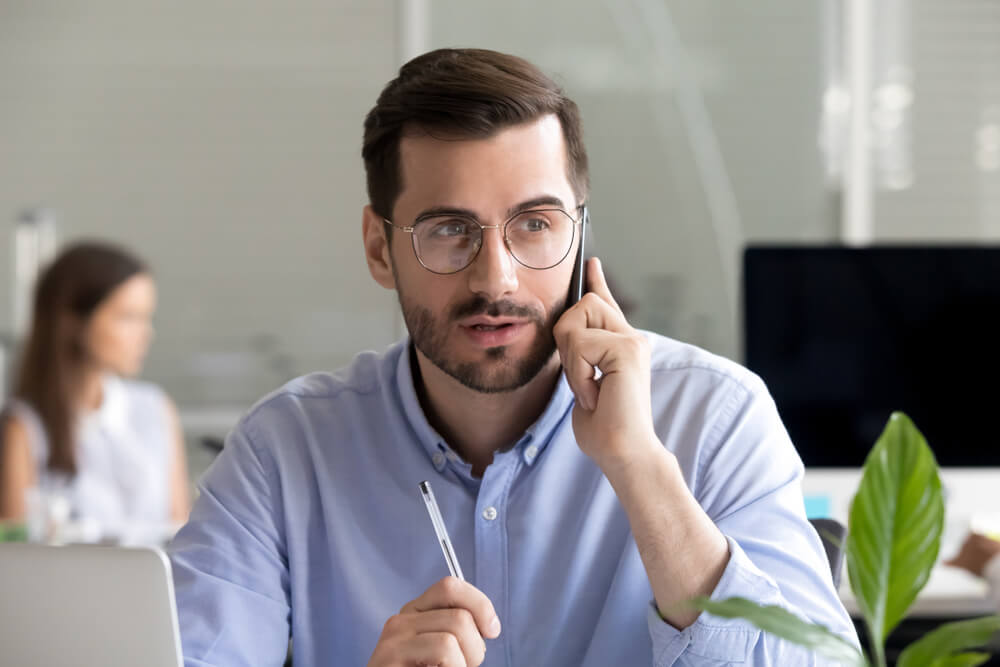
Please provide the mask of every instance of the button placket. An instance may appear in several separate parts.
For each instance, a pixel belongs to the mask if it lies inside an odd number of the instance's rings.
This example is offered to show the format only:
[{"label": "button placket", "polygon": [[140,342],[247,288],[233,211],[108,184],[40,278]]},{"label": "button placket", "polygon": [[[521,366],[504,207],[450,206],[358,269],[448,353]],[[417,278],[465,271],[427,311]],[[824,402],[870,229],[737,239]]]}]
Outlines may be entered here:
[{"label": "button placket", "polygon": [[476,505],[475,528],[476,558],[476,577],[475,584],[492,602],[502,623],[506,623],[505,630],[497,640],[491,640],[488,644],[494,660],[501,655],[505,658],[502,662],[489,661],[489,664],[510,664],[512,647],[507,641],[512,635],[513,628],[508,597],[508,581],[509,571],[507,526],[503,515],[508,505],[508,496],[512,481],[522,466],[521,456],[513,452],[496,456],[494,462],[486,468],[479,491]]}]

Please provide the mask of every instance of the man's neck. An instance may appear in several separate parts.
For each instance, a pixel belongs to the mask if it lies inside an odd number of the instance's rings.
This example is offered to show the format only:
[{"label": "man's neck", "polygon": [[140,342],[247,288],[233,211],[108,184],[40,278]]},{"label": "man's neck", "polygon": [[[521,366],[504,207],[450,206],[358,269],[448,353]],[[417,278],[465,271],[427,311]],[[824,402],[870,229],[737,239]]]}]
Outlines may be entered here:
[{"label": "man's neck", "polygon": [[414,382],[421,405],[429,422],[464,460],[472,465],[472,475],[479,477],[491,462],[495,453],[510,448],[530,425],[536,421],[545,409],[553,393],[562,367],[556,354],[528,384],[509,392],[487,394],[470,389],[442,371],[418,351],[411,350],[417,360],[413,367]]}]

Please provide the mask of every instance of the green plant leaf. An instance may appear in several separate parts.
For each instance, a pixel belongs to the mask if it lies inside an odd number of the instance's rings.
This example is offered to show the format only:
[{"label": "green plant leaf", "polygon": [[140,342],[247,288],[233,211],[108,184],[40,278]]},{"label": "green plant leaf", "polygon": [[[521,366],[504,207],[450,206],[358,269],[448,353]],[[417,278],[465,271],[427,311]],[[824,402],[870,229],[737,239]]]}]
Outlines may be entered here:
[{"label": "green plant leaf", "polygon": [[884,644],[886,636],[894,629],[927,581],[938,554],[943,527],[944,509],[937,463],[923,436],[906,414],[895,412],[891,416],[885,429],[866,459],[859,488],[851,504],[846,554],[850,584],[869,629],[873,652],[878,664],[884,664]]},{"label": "green plant leaf", "polygon": [[989,660],[991,654],[983,653],[963,653],[939,660],[930,664],[929,667],[976,667],[984,663]]},{"label": "green plant leaf", "polygon": [[843,665],[859,667],[867,667],[868,663],[856,647],[846,640],[823,626],[806,622],[782,607],[771,605],[761,605],[745,598],[735,597],[717,601],[704,597],[693,599],[692,603],[696,608],[722,618],[738,618],[746,620],[761,630],[812,650],[817,653],[839,661]]},{"label": "green plant leaf", "polygon": [[[923,667],[929,665],[940,667],[955,665],[967,665],[982,664],[979,662],[955,662],[951,659],[962,657],[954,654],[967,649],[977,648],[986,644],[996,632],[1000,632],[1000,616],[995,615],[944,624],[910,645],[901,653],[896,667]],[[982,654],[967,653],[963,656],[973,656]]]}]

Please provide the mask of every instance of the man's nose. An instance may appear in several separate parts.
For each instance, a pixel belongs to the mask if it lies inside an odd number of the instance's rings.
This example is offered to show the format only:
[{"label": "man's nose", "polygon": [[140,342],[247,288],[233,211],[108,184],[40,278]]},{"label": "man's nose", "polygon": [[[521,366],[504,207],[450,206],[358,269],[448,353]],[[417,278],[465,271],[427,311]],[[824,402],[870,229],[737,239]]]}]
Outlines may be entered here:
[{"label": "man's nose", "polygon": [[469,289],[493,302],[516,291],[518,286],[517,273],[518,263],[511,254],[505,242],[502,229],[496,228],[483,229],[482,247],[469,269]]}]

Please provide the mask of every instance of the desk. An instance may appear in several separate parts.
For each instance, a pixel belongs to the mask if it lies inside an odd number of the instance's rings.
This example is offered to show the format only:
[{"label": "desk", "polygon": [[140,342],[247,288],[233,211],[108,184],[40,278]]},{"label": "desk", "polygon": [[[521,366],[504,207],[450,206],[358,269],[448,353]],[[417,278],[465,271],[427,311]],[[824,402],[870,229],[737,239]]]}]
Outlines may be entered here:
[{"label": "desk", "polygon": [[[908,611],[907,618],[961,618],[998,613],[992,600],[988,596],[989,588],[984,581],[958,568],[937,564],[931,574],[931,578]],[[846,609],[852,617],[860,618],[860,612],[845,573],[839,593]]]},{"label": "desk", "polygon": [[[969,530],[996,530],[1000,515],[1000,468],[942,468],[940,473],[945,497],[945,524],[938,563],[935,567],[927,584],[909,610],[908,617],[919,618],[967,617],[998,612],[988,596],[988,587],[982,580],[961,570],[939,563],[955,555]],[[807,499],[820,499],[819,505],[828,505],[830,517],[846,525],[850,503],[860,481],[861,469],[812,468],[807,470],[803,482],[803,492]],[[845,571],[840,592],[842,601],[852,616],[858,616],[858,609]]]}]

